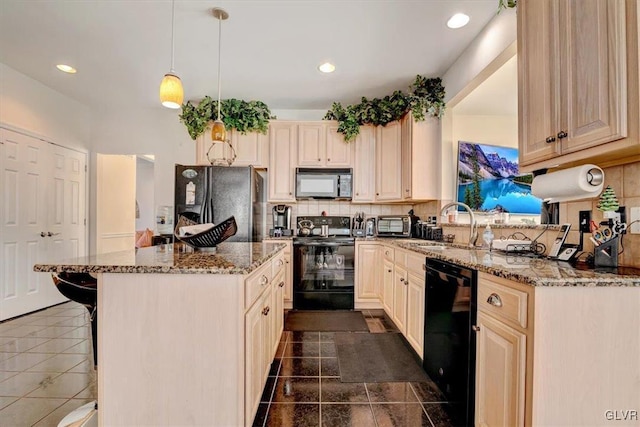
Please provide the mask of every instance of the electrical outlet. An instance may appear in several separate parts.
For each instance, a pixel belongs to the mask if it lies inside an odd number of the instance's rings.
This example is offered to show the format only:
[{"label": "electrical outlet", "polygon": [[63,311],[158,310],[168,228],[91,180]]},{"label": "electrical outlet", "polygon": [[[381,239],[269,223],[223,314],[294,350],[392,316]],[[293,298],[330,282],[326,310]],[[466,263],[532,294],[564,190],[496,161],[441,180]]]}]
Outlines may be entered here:
[{"label": "electrical outlet", "polygon": [[[629,219],[629,224],[634,223],[630,226],[629,230],[629,233],[634,234],[640,234],[640,207],[632,207],[630,208]],[[633,221],[639,221],[637,222],[633,223],[635,222]]]},{"label": "electrical outlet", "polygon": [[587,210],[585,211],[579,211],[579,230],[582,232],[589,233],[590,231],[590,224],[592,211],[591,210]]},{"label": "electrical outlet", "polygon": [[615,212],[619,214],[619,221],[622,223],[626,223],[626,210],[625,206],[619,206],[619,207]]}]

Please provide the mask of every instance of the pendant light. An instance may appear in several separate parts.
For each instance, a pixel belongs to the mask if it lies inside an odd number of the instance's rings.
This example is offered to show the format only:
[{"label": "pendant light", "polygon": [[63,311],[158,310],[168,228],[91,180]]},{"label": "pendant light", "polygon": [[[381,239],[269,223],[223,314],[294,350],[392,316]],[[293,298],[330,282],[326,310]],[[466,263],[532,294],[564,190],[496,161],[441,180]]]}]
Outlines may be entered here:
[{"label": "pendant light", "polygon": [[168,108],[175,109],[180,108],[182,103],[183,103],[184,93],[180,78],[175,74],[174,67],[174,30],[175,8],[175,0],[172,0],[172,13],[171,36],[171,67],[169,73],[165,74],[160,86],[159,94],[162,105]]},{"label": "pendant light", "polygon": [[221,22],[229,18],[229,14],[224,9],[218,8],[213,8],[212,11],[213,16],[219,20],[219,31],[218,64],[218,93],[217,118],[213,124],[211,135],[213,142],[226,142],[226,131],[225,126],[221,119],[220,113],[221,103]]}]

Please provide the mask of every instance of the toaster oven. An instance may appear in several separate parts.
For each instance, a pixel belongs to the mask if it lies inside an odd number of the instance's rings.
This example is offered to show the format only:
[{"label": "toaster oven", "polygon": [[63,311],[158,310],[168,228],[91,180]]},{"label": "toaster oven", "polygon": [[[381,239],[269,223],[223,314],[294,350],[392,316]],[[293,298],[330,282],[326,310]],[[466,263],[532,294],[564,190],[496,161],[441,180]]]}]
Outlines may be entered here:
[{"label": "toaster oven", "polygon": [[411,237],[411,219],[410,215],[379,215],[377,221],[377,236],[382,237]]}]

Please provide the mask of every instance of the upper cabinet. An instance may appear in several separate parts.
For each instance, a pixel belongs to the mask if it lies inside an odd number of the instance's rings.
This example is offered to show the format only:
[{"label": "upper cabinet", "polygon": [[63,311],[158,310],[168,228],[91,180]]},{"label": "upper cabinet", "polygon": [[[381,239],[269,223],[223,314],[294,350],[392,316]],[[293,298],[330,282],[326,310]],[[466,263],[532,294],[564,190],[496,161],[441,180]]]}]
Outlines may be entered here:
[{"label": "upper cabinet", "polygon": [[[268,167],[268,151],[269,135],[254,132],[243,134],[234,129],[228,131],[229,142],[236,156],[232,166],[254,166],[255,168],[262,169]],[[234,156],[229,145],[221,143],[212,144],[211,136],[211,129],[209,126],[206,131],[196,139],[196,164],[201,165],[211,165],[210,159],[229,159]]]},{"label": "upper cabinet", "polygon": [[611,162],[620,161],[631,154],[640,154],[638,135],[638,51],[637,0],[523,0],[518,3],[519,116],[520,164],[526,171],[589,160]]},{"label": "upper cabinet", "polygon": [[402,159],[402,198],[409,201],[430,200],[440,199],[441,165],[441,123],[439,119],[428,116],[422,121],[416,122],[410,112],[401,119]]},{"label": "upper cabinet", "polygon": [[302,167],[352,167],[352,154],[353,148],[352,144],[345,143],[343,135],[337,132],[338,126],[336,122],[310,122],[298,124],[298,153],[297,166]]},{"label": "upper cabinet", "polygon": [[400,121],[389,122],[386,126],[377,126],[376,149],[376,201],[395,201],[402,200],[402,152],[401,129]]},{"label": "upper cabinet", "polygon": [[269,175],[268,179],[269,183],[269,202],[295,202],[295,176],[294,176],[297,151],[298,126],[296,122],[281,122],[273,121],[270,123],[269,154]]},{"label": "upper cabinet", "polygon": [[360,126],[360,132],[355,141],[350,144],[355,145],[354,149],[353,182],[352,202],[371,203],[375,202],[376,174],[376,127],[370,125]]}]

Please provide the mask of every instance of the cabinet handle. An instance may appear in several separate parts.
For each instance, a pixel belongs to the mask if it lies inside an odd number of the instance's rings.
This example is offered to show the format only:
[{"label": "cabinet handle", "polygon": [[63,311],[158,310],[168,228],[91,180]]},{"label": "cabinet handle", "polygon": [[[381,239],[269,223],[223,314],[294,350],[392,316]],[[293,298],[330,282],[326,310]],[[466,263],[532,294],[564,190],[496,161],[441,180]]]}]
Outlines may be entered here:
[{"label": "cabinet handle", "polygon": [[284,263],[289,264],[289,261],[287,260],[284,261],[286,262]]},{"label": "cabinet handle", "polygon": [[260,281],[261,286],[263,286],[267,284],[268,282],[268,278],[264,275],[262,275]]},{"label": "cabinet handle", "polygon": [[552,143],[556,141],[556,140],[555,136],[550,136],[548,137],[547,137],[545,141],[547,142],[545,143]]},{"label": "cabinet handle", "polygon": [[388,272],[390,273],[393,271],[390,269],[388,269]]},{"label": "cabinet handle", "polygon": [[408,192],[411,190],[407,189],[404,191],[408,193]]},{"label": "cabinet handle", "polygon": [[284,264],[282,259],[278,259],[276,263],[277,266],[279,267],[283,265]]},{"label": "cabinet handle", "polygon": [[40,232],[40,237],[46,237],[46,233],[44,232]]},{"label": "cabinet handle", "polygon": [[409,285],[409,280],[406,280],[404,284],[407,286]]},{"label": "cabinet handle", "polygon": [[321,160],[322,159],[318,158],[317,161],[320,162]]},{"label": "cabinet handle", "polygon": [[560,131],[557,135],[558,139],[562,139],[567,137],[568,135],[566,131]]},{"label": "cabinet handle", "polygon": [[472,329],[474,332],[478,332],[480,331],[480,327],[476,325],[472,325]]},{"label": "cabinet handle", "polygon": [[356,196],[359,196],[359,193],[357,191]]},{"label": "cabinet handle", "polygon": [[267,307],[263,308],[262,313],[262,314],[266,316],[269,313],[270,309],[268,305]]},{"label": "cabinet handle", "polygon": [[400,282],[405,282],[405,279],[404,278],[400,278]]},{"label": "cabinet handle", "polygon": [[280,282],[278,286],[281,287],[283,287],[285,283],[284,282],[283,280],[282,282]]},{"label": "cabinet handle", "polygon": [[50,237],[55,236],[61,234],[59,233],[53,233],[49,231],[48,233],[47,231],[47,236]]},{"label": "cabinet handle", "polygon": [[499,295],[495,293],[490,294],[486,302],[494,306],[498,307],[502,307],[504,305],[503,304]]},{"label": "cabinet handle", "polygon": [[427,267],[426,269],[426,264],[422,264],[422,267],[423,271],[426,271]]},{"label": "cabinet handle", "polygon": [[376,193],[376,196],[379,196],[379,193]]},{"label": "cabinet handle", "polygon": [[329,158],[328,157],[327,162],[330,162],[332,160]]}]

